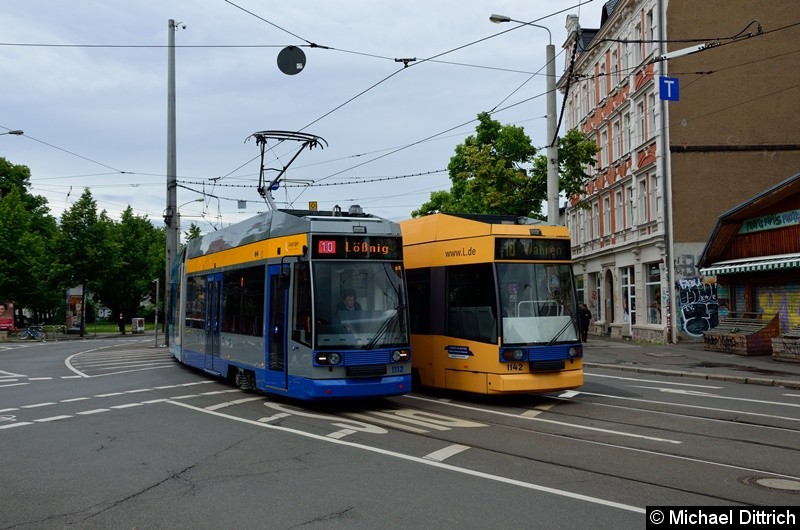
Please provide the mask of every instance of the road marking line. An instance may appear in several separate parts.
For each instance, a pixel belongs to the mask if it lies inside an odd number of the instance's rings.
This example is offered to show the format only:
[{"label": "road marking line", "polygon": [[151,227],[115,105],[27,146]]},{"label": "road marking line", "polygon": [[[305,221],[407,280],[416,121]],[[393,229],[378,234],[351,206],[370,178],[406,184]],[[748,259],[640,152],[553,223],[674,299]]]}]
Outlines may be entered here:
[{"label": "road marking line", "polygon": [[73,398],[61,400],[60,402],[63,403],[75,402],[79,401],[88,400],[92,398],[86,397],[76,397],[78,398]]},{"label": "road marking line", "polygon": [[34,423],[28,422],[21,422],[17,423],[14,423],[6,425],[0,425],[0,429],[8,429],[27,425],[31,425]]},{"label": "road marking line", "polygon": [[[758,413],[732,409],[726,409],[697,405],[692,405],[673,402],[668,402],[646,399],[606,394],[587,392],[581,392],[582,395],[593,396],[629,401],[639,402],[651,404],[666,405],[681,408],[687,408],[729,413],[759,417],[763,417],[788,420],[793,421],[800,421],[800,419],[792,417],[779,416],[771,414]],[[800,405],[789,404],[778,402],[766,402],[754,400],[758,403],[770,403],[778,405],[792,406],[796,407]],[[747,402],[752,400],[743,400]]]},{"label": "road marking line", "polygon": [[0,388],[6,388],[10,387],[26,385],[31,384],[27,382],[19,382],[21,383],[17,383],[5,385],[1,385]]},{"label": "road marking line", "polygon": [[[647,436],[587,426],[577,425],[559,421],[551,420],[535,417],[527,417],[523,415],[507,413],[458,404],[450,403],[448,406],[490,414],[520,419],[524,419],[556,425],[562,426],[567,428],[612,434],[620,436],[676,444],[681,444],[681,441]],[[425,398],[418,396],[406,395],[405,398],[419,400],[434,403],[440,403],[442,401]]]},{"label": "road marking line", "polygon": [[454,444],[424,456],[423,458],[430,460],[441,462],[450,457],[460,453],[472,447],[458,444]]},{"label": "road marking line", "polygon": [[414,456],[350,441],[330,438],[326,436],[318,435],[299,430],[238,417],[215,411],[210,411],[184,403],[167,400],[166,402],[181,407],[201,413],[213,415],[223,418],[269,429],[278,430],[289,434],[293,434],[317,440],[363,450],[411,462],[417,463],[466,475],[545,493],[642,514],[647,513],[644,508],[634,506],[536,484],[451,465],[445,463]]},{"label": "road marking line", "polygon": [[704,385],[674,382],[643,379],[622,376],[604,375],[584,372],[584,374],[593,377],[624,380],[642,382],[663,384],[666,385],[683,386],[714,389],[722,389],[725,387],[717,386]]},{"label": "road marking line", "polygon": [[67,419],[73,417],[70,415],[61,415],[59,416],[55,416],[46,418],[42,418],[34,420],[32,421],[37,422],[46,422],[55,421],[63,419]]},{"label": "road marking line", "polygon": [[335,439],[340,439],[346,436],[357,432],[357,431],[350,429],[344,429],[339,431],[326,435],[327,437]]},{"label": "road marking line", "polygon": [[370,423],[375,423],[395,428],[395,429],[402,430],[413,433],[420,434],[429,432],[428,430],[415,427],[375,417],[367,414],[353,413],[345,413],[344,416],[364,421]]},{"label": "road marking line", "polygon": [[520,414],[523,416],[532,418],[537,416],[543,412],[547,411],[554,407],[557,403],[548,403],[550,404],[545,404],[534,407],[534,409],[528,410]]},{"label": "road marking line", "polygon": [[57,403],[53,402],[47,402],[43,403],[39,403],[37,404],[26,405],[19,407],[22,409],[29,409],[42,407],[47,406],[54,405]]},{"label": "road marking line", "polygon": [[109,407],[112,409],[122,409],[134,407],[143,406],[143,403],[127,403],[129,404],[125,404],[113,406]]},{"label": "road marking line", "polygon": [[110,409],[104,408],[100,409],[94,409],[85,411],[77,412],[77,414],[82,415],[90,415],[105,412],[110,411]]},{"label": "road marking line", "polygon": [[220,403],[212,406],[204,407],[208,410],[216,410],[230,406],[238,405],[238,404],[255,401],[261,401],[265,398],[261,397],[253,397],[249,398],[245,398],[237,400],[226,402]]}]

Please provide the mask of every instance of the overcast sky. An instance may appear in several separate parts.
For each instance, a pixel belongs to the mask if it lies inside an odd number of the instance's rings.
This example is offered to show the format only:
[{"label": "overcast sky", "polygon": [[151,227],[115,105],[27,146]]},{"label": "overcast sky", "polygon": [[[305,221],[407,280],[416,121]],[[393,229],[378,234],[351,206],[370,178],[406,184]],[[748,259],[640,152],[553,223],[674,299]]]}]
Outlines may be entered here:
[{"label": "overcast sky", "polygon": [[[494,119],[523,126],[536,146],[545,145],[545,52],[549,34],[542,28],[488,22],[492,12],[548,27],[556,48],[557,76],[564,72],[567,14],[579,14],[582,27],[599,28],[602,0],[540,0],[407,0],[401,1],[307,0],[302,2],[242,0],[4,0],[0,5],[0,133],[21,128],[25,136],[0,135],[0,156],[31,169],[32,192],[46,197],[56,218],[89,187],[99,207],[116,220],[127,205],[161,226],[166,201],[168,56],[169,18],[187,26],[175,32],[177,175],[182,231],[195,221],[204,232],[247,218],[268,208],[258,192],[259,149],[249,135],[262,130],[300,131],[322,137],[328,146],[302,151],[286,173],[287,184],[272,194],[279,207],[305,208],[315,200],[320,210],[360,204],[366,212],[395,220],[407,219],[435,190],[450,189],[446,168],[456,145],[473,133],[478,112],[495,110]],[[291,44],[305,53],[306,65],[297,75],[284,75],[276,65],[279,52]],[[302,144],[271,142],[266,166],[283,168]],[[417,58],[406,68],[394,59]]]}]

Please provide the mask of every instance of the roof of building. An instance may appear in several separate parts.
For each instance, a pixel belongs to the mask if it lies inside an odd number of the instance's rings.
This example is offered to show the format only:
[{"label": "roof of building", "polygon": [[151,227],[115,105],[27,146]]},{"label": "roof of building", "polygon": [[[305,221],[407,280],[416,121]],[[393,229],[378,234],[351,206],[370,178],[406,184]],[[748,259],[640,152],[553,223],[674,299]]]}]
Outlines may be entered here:
[{"label": "roof of building", "polygon": [[604,4],[601,15],[601,27],[606,21],[613,13],[618,2],[618,0],[610,0]]},{"label": "roof of building", "polygon": [[743,222],[747,219],[757,216],[759,212],[785,200],[787,196],[800,194],[800,172],[769,188],[760,194],[744,202],[719,216],[717,222],[699,259],[698,267],[707,267],[714,263],[733,238],[737,235]]}]

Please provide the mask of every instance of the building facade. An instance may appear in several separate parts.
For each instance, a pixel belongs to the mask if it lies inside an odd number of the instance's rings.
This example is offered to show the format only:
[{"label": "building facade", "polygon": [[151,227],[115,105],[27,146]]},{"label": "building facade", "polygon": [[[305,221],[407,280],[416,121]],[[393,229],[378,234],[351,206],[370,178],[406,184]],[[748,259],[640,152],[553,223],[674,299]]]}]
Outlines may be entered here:
[{"label": "building facade", "polygon": [[800,20],[800,5],[794,0],[747,1],[743,0],[613,0],[606,2],[598,29],[583,29],[576,15],[567,16],[568,37],[564,45],[565,69],[558,86],[564,97],[565,128],[580,130],[600,146],[596,167],[589,170],[594,176],[582,196],[571,198],[564,215],[572,235],[572,248],[579,293],[592,310],[594,321],[592,332],[659,342],[703,339],[702,332],[714,326],[718,317],[716,283],[702,276],[696,265],[719,215],[797,172],[800,167],[800,87],[797,82],[795,44],[800,36],[800,28],[790,22]]},{"label": "building facade", "polygon": [[725,319],[730,315],[755,314],[765,320],[777,315],[781,335],[800,328],[800,172],[781,183],[746,201],[720,216],[698,263],[701,273],[715,282],[720,319]]}]

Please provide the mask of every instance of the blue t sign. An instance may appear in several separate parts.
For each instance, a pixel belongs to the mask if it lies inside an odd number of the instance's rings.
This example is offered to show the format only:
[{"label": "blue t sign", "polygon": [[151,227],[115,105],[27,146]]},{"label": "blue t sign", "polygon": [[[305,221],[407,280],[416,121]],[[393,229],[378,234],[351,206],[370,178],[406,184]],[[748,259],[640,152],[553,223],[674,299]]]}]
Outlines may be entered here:
[{"label": "blue t sign", "polygon": [[663,76],[659,76],[659,95],[661,100],[674,101],[679,101],[679,82],[678,78]]}]

